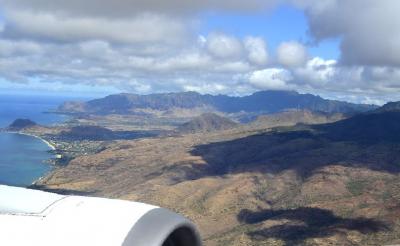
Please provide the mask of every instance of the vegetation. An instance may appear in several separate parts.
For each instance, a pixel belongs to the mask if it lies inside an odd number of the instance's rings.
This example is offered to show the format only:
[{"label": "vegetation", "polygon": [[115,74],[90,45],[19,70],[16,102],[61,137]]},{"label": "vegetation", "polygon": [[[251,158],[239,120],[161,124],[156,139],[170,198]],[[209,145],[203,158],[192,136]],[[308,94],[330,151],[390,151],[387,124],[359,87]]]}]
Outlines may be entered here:
[{"label": "vegetation", "polygon": [[95,153],[79,156],[71,160],[68,165],[57,170],[38,184],[43,189],[60,189],[64,192],[88,192],[95,195],[146,202],[169,208],[188,216],[199,226],[206,245],[369,245],[398,244],[400,240],[400,146],[398,126],[400,112],[386,112],[357,115],[351,118],[323,125],[298,125],[270,129],[268,125],[243,125],[227,129],[183,135],[164,135],[159,137],[130,140],[118,139],[105,145]]},{"label": "vegetation", "polygon": [[190,121],[178,127],[177,130],[180,133],[186,133],[205,132],[209,132],[219,130],[225,130],[233,128],[239,125],[235,122],[227,118],[218,115],[213,113],[205,113],[198,117],[197,117]]},{"label": "vegetation", "polygon": [[369,182],[366,180],[350,180],[352,181],[348,182],[346,186],[348,190],[349,190],[352,195],[357,196],[362,195],[368,187]]}]

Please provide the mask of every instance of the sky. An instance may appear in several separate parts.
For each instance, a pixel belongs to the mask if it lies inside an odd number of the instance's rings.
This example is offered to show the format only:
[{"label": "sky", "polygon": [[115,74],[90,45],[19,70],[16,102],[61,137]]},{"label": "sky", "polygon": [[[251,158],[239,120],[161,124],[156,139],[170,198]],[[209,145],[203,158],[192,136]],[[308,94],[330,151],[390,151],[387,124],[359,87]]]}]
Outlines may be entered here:
[{"label": "sky", "polygon": [[0,0],[0,93],[90,96],[94,97],[123,92],[146,94],[164,92],[195,91],[202,93],[242,96],[262,90],[291,90],[319,95],[326,98],[362,103],[382,104],[386,102],[400,100],[400,14],[400,0],[202,0],[118,0],[114,1],[102,0]]}]

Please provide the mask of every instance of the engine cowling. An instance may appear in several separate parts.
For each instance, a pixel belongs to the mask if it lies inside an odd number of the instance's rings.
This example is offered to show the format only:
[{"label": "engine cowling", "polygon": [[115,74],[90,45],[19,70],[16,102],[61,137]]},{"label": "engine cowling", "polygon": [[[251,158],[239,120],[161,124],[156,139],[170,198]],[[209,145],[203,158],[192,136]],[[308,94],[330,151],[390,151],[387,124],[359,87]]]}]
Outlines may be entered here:
[{"label": "engine cowling", "polygon": [[200,246],[201,242],[198,231],[192,222],[180,215],[163,208],[141,203],[101,198],[78,196],[67,196],[23,188],[0,185],[0,245],[6,245],[10,246],[17,245],[94,245],[115,246],[119,245],[132,246]]}]

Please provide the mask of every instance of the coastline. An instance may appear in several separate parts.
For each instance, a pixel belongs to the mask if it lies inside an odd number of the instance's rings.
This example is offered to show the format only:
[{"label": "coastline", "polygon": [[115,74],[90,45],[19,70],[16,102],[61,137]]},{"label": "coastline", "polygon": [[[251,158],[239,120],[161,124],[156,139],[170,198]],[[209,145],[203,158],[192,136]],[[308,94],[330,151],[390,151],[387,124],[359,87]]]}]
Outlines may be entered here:
[{"label": "coastline", "polygon": [[53,144],[39,136],[33,134],[21,132],[5,131],[4,132],[4,133],[8,133],[24,135],[33,137],[38,139],[45,143],[49,148],[54,151],[55,149],[56,151],[56,147]]},{"label": "coastline", "polygon": [[[11,131],[3,130],[3,128],[0,132],[0,133],[4,133],[15,134],[24,135],[28,136],[33,137],[40,140],[48,146],[52,151],[56,151],[57,149],[53,144],[39,136],[33,134],[21,132]],[[45,173],[41,176],[34,180],[32,182],[30,186],[35,185],[44,179],[54,171],[55,163],[54,163],[51,161],[59,158],[59,155],[54,153],[53,156],[53,158],[47,160],[46,163],[48,160],[48,165],[52,166],[51,170]]]}]

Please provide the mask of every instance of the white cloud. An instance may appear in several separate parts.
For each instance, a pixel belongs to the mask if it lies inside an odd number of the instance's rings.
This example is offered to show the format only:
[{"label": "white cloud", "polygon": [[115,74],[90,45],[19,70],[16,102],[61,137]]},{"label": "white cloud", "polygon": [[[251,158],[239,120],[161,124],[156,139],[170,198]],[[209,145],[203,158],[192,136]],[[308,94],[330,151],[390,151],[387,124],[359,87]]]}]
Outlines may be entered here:
[{"label": "white cloud", "polygon": [[211,54],[216,57],[221,58],[238,58],[242,55],[243,49],[243,47],[240,41],[236,38],[235,37],[220,33],[213,33],[208,36],[207,41],[207,48],[210,53]]},{"label": "white cloud", "polygon": [[211,58],[208,55],[200,53],[196,51],[191,52],[190,51],[165,59],[158,59],[153,62],[153,68],[160,71],[164,71],[168,73],[172,71],[186,71],[201,70],[205,70],[209,68],[213,62]]},{"label": "white cloud", "polygon": [[33,54],[37,54],[41,52],[42,52],[42,47],[38,44],[33,42],[27,41],[21,41],[1,40],[0,38],[0,56],[19,56]]},{"label": "white cloud", "polygon": [[190,84],[186,82],[184,86],[183,84],[183,89],[186,91],[193,91],[204,94],[213,94],[226,93],[228,90],[227,86],[223,84],[215,83],[209,83],[209,82],[196,85],[190,85]]},{"label": "white cloud", "polygon": [[305,47],[301,44],[295,41],[291,41],[289,42],[284,42],[280,44],[277,50],[277,59],[280,64],[289,67],[298,67],[302,65],[306,62],[307,58],[307,51]]},{"label": "white cloud", "polygon": [[274,68],[268,68],[270,69],[259,70],[255,71],[249,75],[249,83],[259,89],[289,89],[286,83],[292,79],[290,72],[284,69]]},{"label": "white cloud", "polygon": [[123,90],[133,91],[140,94],[144,94],[151,93],[152,87],[150,84],[145,84],[133,79],[132,80],[128,80],[124,83],[120,83],[118,87]]},{"label": "white cloud", "polygon": [[378,105],[387,100],[400,100],[400,68],[360,66],[343,66],[334,60],[327,60],[317,57],[308,61],[306,65],[292,70],[293,78],[289,83],[294,86],[299,90],[314,93],[318,92],[333,99],[344,100],[348,100],[360,103],[366,103],[379,102]]},{"label": "white cloud", "polygon": [[250,65],[245,62],[241,61],[236,61],[238,62],[224,62],[214,67],[214,71],[221,72],[228,72],[235,73],[248,72],[248,71],[253,69]]},{"label": "white cloud", "polygon": [[372,98],[371,98],[367,96],[367,97],[364,98],[360,100],[360,103],[367,104],[380,105],[384,105],[386,103],[385,100],[386,99]]},{"label": "white cloud", "polygon": [[325,60],[319,57],[315,57],[307,62],[305,66],[294,69],[294,72],[298,78],[305,83],[314,84],[320,86],[331,81],[333,78],[336,70],[336,66],[337,62],[334,60]]},{"label": "white cloud", "polygon": [[29,37],[39,39],[47,39],[67,42],[91,40],[105,40],[113,42],[130,43],[146,43],[150,42],[167,43],[179,43],[185,36],[188,28],[181,21],[168,17],[150,14],[143,14],[127,19],[112,19],[85,17],[78,17],[58,16],[52,13],[33,12],[21,11],[12,11],[7,13],[7,23],[5,27],[4,36],[15,37]]},{"label": "white cloud", "polygon": [[114,18],[131,16],[133,14],[148,12],[167,13],[173,15],[185,15],[205,11],[227,11],[242,12],[257,11],[264,8],[273,6],[280,0],[249,0],[245,1],[241,0],[204,0],[200,1],[196,0],[122,0],[115,1],[105,0],[70,0],[66,1],[62,0],[0,0],[0,3],[7,8],[15,8],[29,10],[36,12],[38,11],[55,12],[72,15],[78,15],[105,16]]},{"label": "white cloud", "polygon": [[262,38],[254,37],[246,37],[244,41],[244,46],[248,53],[248,60],[253,64],[261,66],[266,64],[268,61],[268,54],[266,42]]},{"label": "white cloud", "polygon": [[192,90],[204,93],[242,95],[262,89],[291,89],[361,102],[381,102],[400,94],[400,42],[399,33],[400,19],[397,13],[400,5],[397,0],[323,0],[289,0],[304,10],[309,24],[310,34],[317,41],[333,38],[341,38],[341,59],[337,61],[308,56],[306,47],[300,43],[292,41],[284,42],[278,48],[276,58],[271,58],[267,48],[268,38],[253,37],[251,33],[244,39],[223,32],[200,35],[197,28],[202,25],[198,14],[208,10],[221,11],[258,11],[270,3],[285,1],[236,0],[206,1],[178,0],[165,1],[157,0],[129,0],[111,1],[105,0],[69,1],[47,0],[0,0],[4,17],[4,28],[0,23],[0,77],[11,81],[27,83],[32,80],[38,83],[63,85],[100,86],[139,93]]},{"label": "white cloud", "polygon": [[97,40],[93,41],[91,41],[83,42],[79,44],[80,51],[82,52],[82,55],[88,58],[92,58],[101,59],[113,56],[114,53],[110,46],[108,42]]},{"label": "white cloud", "polygon": [[[294,78],[293,82],[299,85],[304,86],[310,89],[316,90],[331,91],[351,91],[355,92],[358,88],[362,88],[364,82],[362,76],[364,69],[363,67],[346,67],[338,66],[337,60],[325,60],[319,57],[314,58],[309,60],[304,66],[296,68],[292,70]],[[349,87],[350,84],[353,87]]]}]

